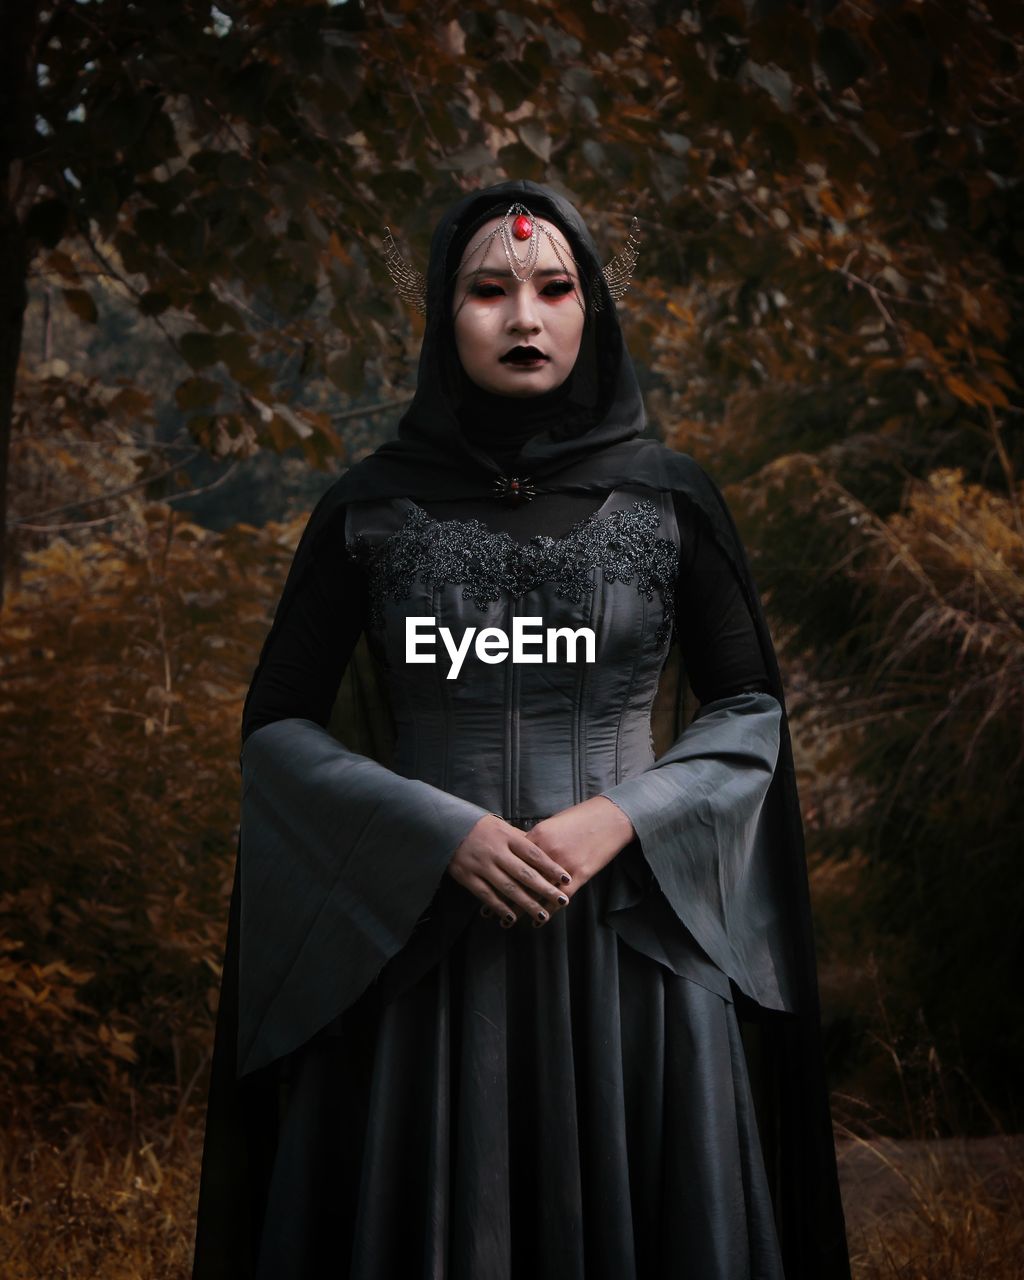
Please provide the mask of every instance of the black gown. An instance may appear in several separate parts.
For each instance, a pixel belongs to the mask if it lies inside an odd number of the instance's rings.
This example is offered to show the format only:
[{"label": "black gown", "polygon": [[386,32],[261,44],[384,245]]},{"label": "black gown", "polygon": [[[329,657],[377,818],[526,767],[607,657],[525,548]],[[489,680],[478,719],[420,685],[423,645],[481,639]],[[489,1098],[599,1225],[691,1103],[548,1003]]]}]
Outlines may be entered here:
[{"label": "black gown", "polygon": [[[651,891],[640,845],[635,841],[542,930],[522,922],[509,932],[475,914],[438,957],[428,953],[403,969],[408,946],[349,1008],[292,1052],[262,1069],[280,1080],[277,1130],[254,1181],[253,1273],[261,1280],[334,1275],[369,1280],[391,1277],[509,1280],[529,1274],[561,1280],[657,1280],[674,1274],[724,1280],[783,1275],[747,1067],[729,982],[691,937],[663,964],[631,946],[607,924],[615,863]],[[353,532],[338,521],[270,648],[248,701],[243,736],[286,718],[328,725],[341,674],[375,607],[366,567],[351,556]],[[676,503],[679,556],[673,582],[675,634],[691,685],[702,706],[752,696],[772,704],[761,652],[742,594],[720,551],[685,503]],[[602,523],[594,496],[550,495],[517,510],[474,501],[391,504],[396,519],[418,512],[415,528],[476,521],[523,544],[540,533],[558,543],[574,528]],[[539,815],[507,814],[527,829]],[[643,604],[631,581],[620,598]]]},{"label": "black gown", "polygon": [[[414,397],[393,439],[349,468],[322,496],[303,533],[245,705],[240,833],[210,1083],[193,1280],[316,1277],[518,1280],[518,1276],[718,1280],[753,1277],[788,1280],[850,1280],[821,1042],[815,954],[803,835],[781,675],[756,585],[724,496],[696,460],[644,437],[644,403],[597,247],[578,210],[559,193],[524,179],[461,196],[436,224],[425,274],[425,323]],[[468,236],[515,200],[563,229],[581,273],[584,325],[578,359],[565,384],[524,404],[474,390],[456,358],[450,285]],[[522,826],[599,793],[627,813],[638,836],[542,928],[500,929],[446,870],[456,847],[487,811]],[[600,656],[594,665],[489,666],[476,654],[459,678],[392,659],[405,613],[453,626],[510,623],[527,610],[559,625],[595,624]],[[648,719],[655,689],[680,651],[700,709],[656,759]],[[516,511],[492,506],[514,464],[541,496]],[[526,421],[529,435],[496,458],[493,440]]]}]

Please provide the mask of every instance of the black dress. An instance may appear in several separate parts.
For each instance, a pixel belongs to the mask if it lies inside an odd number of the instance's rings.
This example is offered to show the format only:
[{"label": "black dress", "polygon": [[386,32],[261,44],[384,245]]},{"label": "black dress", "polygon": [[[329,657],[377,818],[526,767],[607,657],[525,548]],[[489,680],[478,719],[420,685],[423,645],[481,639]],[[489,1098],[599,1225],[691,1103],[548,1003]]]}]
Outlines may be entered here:
[{"label": "black dress", "polygon": [[[723,1280],[783,1275],[748,1073],[729,980],[664,907],[664,933],[637,937],[608,923],[638,892],[653,893],[640,842],[633,842],[541,930],[522,922],[508,932],[473,911],[455,938],[429,939],[431,919],[347,1010],[269,1068],[280,1080],[278,1133],[264,1165],[255,1233],[258,1280],[337,1275],[359,1280],[405,1277],[653,1280],[677,1274]],[[620,490],[603,500],[555,495],[514,511],[483,503],[380,502],[352,512],[316,560],[264,662],[248,703],[244,736],[286,719],[327,725],[343,668],[365,624],[386,666],[403,617],[432,607],[447,624],[494,625],[512,607],[558,625],[594,623],[603,647],[603,665],[464,666],[457,681],[441,683],[444,666],[416,669],[416,690],[397,680],[392,692],[398,723],[420,719],[396,765],[401,776],[426,778],[528,829],[539,817],[604,790],[642,826],[643,799],[624,795],[646,749],[651,698],[673,628],[693,689],[725,731],[761,744],[768,783],[778,705],[770,694],[757,638],[734,576],[693,513],[663,496]],[[511,789],[504,705],[514,684],[520,748]],[[583,729],[590,745],[573,770],[558,747]],[[692,766],[751,773],[750,762],[722,763],[706,747]],[[598,589],[575,591],[565,573],[588,575]],[[430,740],[439,725],[448,742]]]}]

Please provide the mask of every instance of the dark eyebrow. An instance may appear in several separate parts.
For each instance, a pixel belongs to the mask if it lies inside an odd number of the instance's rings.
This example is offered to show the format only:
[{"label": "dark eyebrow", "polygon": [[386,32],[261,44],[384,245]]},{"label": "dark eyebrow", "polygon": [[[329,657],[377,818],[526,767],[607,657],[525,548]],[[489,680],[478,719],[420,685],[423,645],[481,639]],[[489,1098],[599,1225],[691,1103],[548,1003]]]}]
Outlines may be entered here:
[{"label": "dark eyebrow", "polygon": [[[502,277],[511,277],[513,273],[510,269],[493,269],[480,267],[464,274],[464,278],[468,278],[481,275],[488,275]],[[572,276],[572,272],[564,267],[536,270],[532,274],[546,277],[557,275],[567,275]]]}]

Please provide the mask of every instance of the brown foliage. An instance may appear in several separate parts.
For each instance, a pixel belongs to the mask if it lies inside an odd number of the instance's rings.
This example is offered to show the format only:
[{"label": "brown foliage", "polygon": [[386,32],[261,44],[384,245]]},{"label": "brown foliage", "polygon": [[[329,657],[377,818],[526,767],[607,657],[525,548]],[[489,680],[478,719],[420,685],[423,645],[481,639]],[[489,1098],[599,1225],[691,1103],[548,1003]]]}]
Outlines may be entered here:
[{"label": "brown foliage", "polygon": [[5,780],[0,820],[5,852],[0,910],[0,1065],[5,1093],[33,1111],[73,1109],[91,1095],[121,1106],[129,1083],[185,1094],[209,1055],[237,817],[237,758],[240,703],[298,530],[295,526],[239,527],[222,536],[191,524],[162,504],[137,505],[132,518],[76,547],[60,537],[29,556],[21,585],[3,611],[0,674],[0,768]]},{"label": "brown foliage", "polygon": [[1009,1124],[1014,1123],[1024,1008],[1017,978],[1024,906],[1018,856],[1024,840],[1024,745],[1024,549],[1019,516],[1024,487],[1010,498],[966,480],[961,468],[934,469],[925,479],[907,481],[901,505],[886,516],[873,511],[817,459],[796,453],[765,468],[756,485],[744,486],[745,518],[760,525],[759,575],[774,608],[787,619],[787,650],[805,676],[794,688],[793,706],[811,848],[841,862],[817,867],[815,878],[826,1002],[838,1053],[871,1094],[871,1036],[879,1030],[864,964],[877,951],[894,1004],[895,1034],[908,1053],[934,1040],[943,1054],[960,1065],[961,1106],[945,1118],[955,1132],[992,1123],[962,1078],[966,1070]]}]

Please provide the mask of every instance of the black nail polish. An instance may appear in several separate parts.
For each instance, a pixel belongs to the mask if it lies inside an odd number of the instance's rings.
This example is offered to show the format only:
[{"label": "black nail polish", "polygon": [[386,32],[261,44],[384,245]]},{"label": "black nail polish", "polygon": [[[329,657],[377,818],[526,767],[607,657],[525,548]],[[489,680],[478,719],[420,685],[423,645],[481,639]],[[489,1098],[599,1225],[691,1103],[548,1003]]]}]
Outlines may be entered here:
[{"label": "black nail polish", "polygon": [[571,878],[568,874],[564,873],[561,876],[561,881],[563,884],[567,884],[571,883]]},{"label": "black nail polish", "polygon": [[515,922],[516,918],[514,914],[510,912],[507,912],[504,918],[504,922],[508,924],[512,924]]},{"label": "black nail polish", "polygon": [[557,899],[559,905],[564,906],[568,904],[568,898],[563,895],[559,895]]},{"label": "black nail polish", "polygon": [[538,920],[542,922],[548,918],[546,911],[540,910],[537,914]]}]

